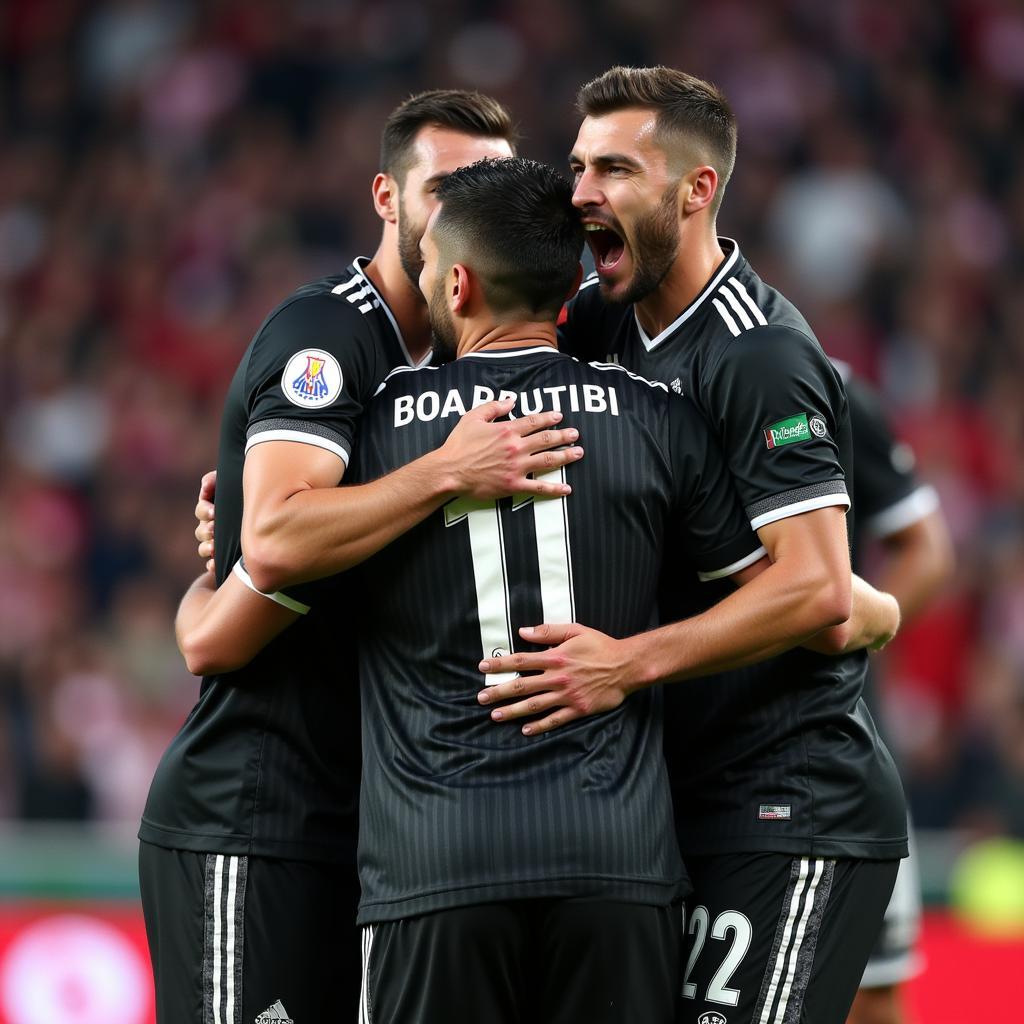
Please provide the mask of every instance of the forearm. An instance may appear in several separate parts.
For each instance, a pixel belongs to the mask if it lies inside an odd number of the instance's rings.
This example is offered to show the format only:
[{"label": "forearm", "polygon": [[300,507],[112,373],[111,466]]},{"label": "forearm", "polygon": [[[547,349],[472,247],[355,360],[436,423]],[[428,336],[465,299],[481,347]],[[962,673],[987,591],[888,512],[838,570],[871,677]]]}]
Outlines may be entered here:
[{"label": "forearm", "polygon": [[248,571],[261,591],[276,591],[285,586],[332,575],[357,565],[400,537],[455,495],[456,487],[447,463],[440,450],[428,454],[371,483],[331,488],[308,488],[296,491],[255,524],[243,523],[243,547]]},{"label": "forearm", "polygon": [[850,617],[846,622],[822,631],[802,645],[809,649],[823,654],[836,655],[866,648],[879,649],[892,639],[900,626],[900,606],[894,597],[873,587],[855,574],[852,578],[852,608]]},{"label": "forearm", "polygon": [[218,589],[212,572],[207,572],[192,584],[182,599],[175,622],[178,645],[190,672],[197,675],[212,675],[235,671],[247,665],[267,643],[295,621],[297,613],[249,589],[232,573]]},{"label": "forearm", "polygon": [[792,564],[780,562],[769,566],[757,577],[702,614],[623,641],[629,649],[629,688],[634,689],[657,683],[677,681],[734,669],[769,658],[799,645],[824,628],[843,621],[849,608],[844,606],[842,588],[833,588],[819,577],[807,576]]}]

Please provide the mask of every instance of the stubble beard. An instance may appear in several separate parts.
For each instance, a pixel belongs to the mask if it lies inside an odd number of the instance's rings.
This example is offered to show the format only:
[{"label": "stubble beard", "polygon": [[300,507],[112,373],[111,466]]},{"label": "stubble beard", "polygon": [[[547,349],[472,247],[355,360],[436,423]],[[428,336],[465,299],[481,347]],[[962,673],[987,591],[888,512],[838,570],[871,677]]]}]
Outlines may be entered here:
[{"label": "stubble beard", "polygon": [[436,282],[428,302],[428,313],[432,336],[432,349],[435,362],[451,362],[457,358],[457,339],[453,320],[445,298],[443,278]]},{"label": "stubble beard", "polygon": [[678,257],[679,249],[679,227],[676,209],[678,188],[678,184],[668,188],[655,208],[638,219],[634,231],[634,244],[630,247],[634,262],[634,271],[623,292],[614,296],[607,294],[606,286],[601,282],[602,291],[606,299],[617,304],[627,305],[639,302],[657,290]]}]

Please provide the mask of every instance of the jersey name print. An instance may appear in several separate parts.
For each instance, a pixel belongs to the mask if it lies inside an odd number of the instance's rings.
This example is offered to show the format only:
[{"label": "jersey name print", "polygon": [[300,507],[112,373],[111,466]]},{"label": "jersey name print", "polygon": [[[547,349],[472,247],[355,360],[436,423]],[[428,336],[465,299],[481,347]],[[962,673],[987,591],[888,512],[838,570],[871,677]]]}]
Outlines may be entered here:
[{"label": "jersey name print", "polygon": [[[339,637],[338,617],[327,618],[312,596],[327,584],[306,585],[273,597],[293,609],[308,612],[240,671],[204,678],[197,703],[165,754],[154,776],[139,835],[142,840],[175,849],[326,861],[354,858],[359,765],[359,740],[354,645]],[[357,421],[387,372],[410,361],[393,317],[364,274],[358,259],[345,273],[304,286],[277,307],[258,330],[243,357],[229,389],[222,418],[216,498],[215,548],[218,583],[233,571],[245,578],[241,557],[242,475],[247,451],[275,439],[313,445],[348,461]]]},{"label": "jersey name print", "polygon": [[[684,856],[753,850],[830,857],[896,858],[906,854],[906,813],[898,774],[861,698],[867,659],[864,651],[833,658],[798,649],[748,668],[666,688],[666,752],[672,773],[681,846]],[[633,308],[604,304],[598,287],[584,287],[569,306],[560,333],[562,347],[576,356],[614,360],[645,377],[679,382],[715,434],[754,530],[818,508],[849,508],[853,441],[843,383],[795,306],[757,276],[731,240],[720,239],[725,258],[702,291],[665,330],[652,338],[642,327]],[[686,550],[669,551],[662,597],[662,615],[669,620],[696,613],[723,594],[725,585],[693,586]],[[788,814],[762,814],[763,807],[788,807]]]},{"label": "jersey name print", "polygon": [[498,354],[476,353],[441,368],[392,374],[364,418],[352,469],[356,479],[372,479],[439,446],[457,421],[457,416],[415,418],[395,430],[395,409],[416,408],[424,395],[453,395],[466,410],[485,394],[514,393],[518,406],[537,395],[546,408],[558,396],[602,393],[604,409],[587,412],[585,401],[562,422],[579,428],[588,453],[580,462],[554,472],[574,487],[567,499],[514,496],[494,503],[456,498],[368,562],[360,572],[360,670],[365,748],[360,830],[361,923],[370,923],[468,904],[537,896],[583,896],[664,905],[685,892],[661,747],[661,692],[638,693],[619,708],[538,738],[493,722],[475,697],[487,680],[476,668],[483,656],[525,648],[518,627],[542,621],[579,621],[620,637],[654,626],[663,538],[675,533],[689,546],[697,570],[712,575],[750,563],[761,549],[729,484],[720,455],[691,403],[613,367],[587,366],[543,346]]}]

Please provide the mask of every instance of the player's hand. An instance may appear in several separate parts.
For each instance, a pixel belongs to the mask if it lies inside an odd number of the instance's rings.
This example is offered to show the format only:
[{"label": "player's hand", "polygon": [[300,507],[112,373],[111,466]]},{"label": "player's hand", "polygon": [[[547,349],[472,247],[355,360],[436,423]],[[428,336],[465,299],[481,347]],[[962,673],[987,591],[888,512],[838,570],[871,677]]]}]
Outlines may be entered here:
[{"label": "player's hand", "polygon": [[580,435],[576,428],[556,428],[563,415],[559,412],[545,412],[498,422],[514,408],[514,399],[486,403],[468,412],[462,418],[438,453],[452,477],[455,492],[479,500],[489,500],[519,493],[557,497],[571,493],[571,488],[562,482],[534,478],[549,471],[579,460],[583,455],[583,449],[574,443]]},{"label": "player's hand", "polygon": [[205,560],[206,571],[214,571],[214,501],[217,471],[213,470],[206,473],[202,478],[195,510],[195,516],[198,522],[195,531],[199,557]]},{"label": "player's hand", "polygon": [[519,631],[523,639],[534,643],[556,645],[540,652],[511,654],[482,661],[479,666],[482,673],[534,672],[538,674],[487,687],[477,697],[481,704],[492,705],[509,699],[517,702],[492,710],[491,720],[503,722],[541,715],[545,716],[522,726],[524,735],[540,735],[586,716],[611,710],[619,706],[631,691],[631,653],[628,640],[618,640],[579,624],[528,626]]}]

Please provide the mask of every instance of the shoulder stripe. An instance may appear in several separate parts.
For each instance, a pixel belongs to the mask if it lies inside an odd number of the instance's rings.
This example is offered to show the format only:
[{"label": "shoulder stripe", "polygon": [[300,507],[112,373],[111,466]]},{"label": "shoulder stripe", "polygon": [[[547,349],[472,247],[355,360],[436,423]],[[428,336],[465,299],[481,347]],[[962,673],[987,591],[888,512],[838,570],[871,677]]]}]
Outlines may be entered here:
[{"label": "shoulder stripe", "polygon": [[733,291],[723,285],[719,290],[719,294],[723,296],[738,317],[743,326],[744,330],[748,330],[753,329],[754,323],[747,311],[740,303]]},{"label": "shoulder stripe", "polygon": [[355,304],[371,293],[369,288],[364,286],[364,287],[357,290],[349,292],[345,297],[348,302],[352,304]]},{"label": "shoulder stripe", "polygon": [[741,330],[720,300],[716,298],[712,300],[713,305],[717,310],[728,327],[733,336],[739,336]]},{"label": "shoulder stripe", "polygon": [[659,389],[666,392],[669,390],[667,385],[661,382],[650,380],[628,370],[620,364],[616,363],[610,363],[590,362],[588,365],[596,369],[606,371],[618,371],[625,374],[631,379],[655,389]]},{"label": "shoulder stripe", "polygon": [[332,294],[341,295],[348,291],[360,282],[361,278],[357,275],[355,275],[347,281],[340,283],[331,289]]},{"label": "shoulder stripe", "polygon": [[749,294],[744,285],[736,277],[731,277],[728,282],[747,306],[757,322],[762,326],[767,326],[768,322],[764,315],[760,309]]}]

